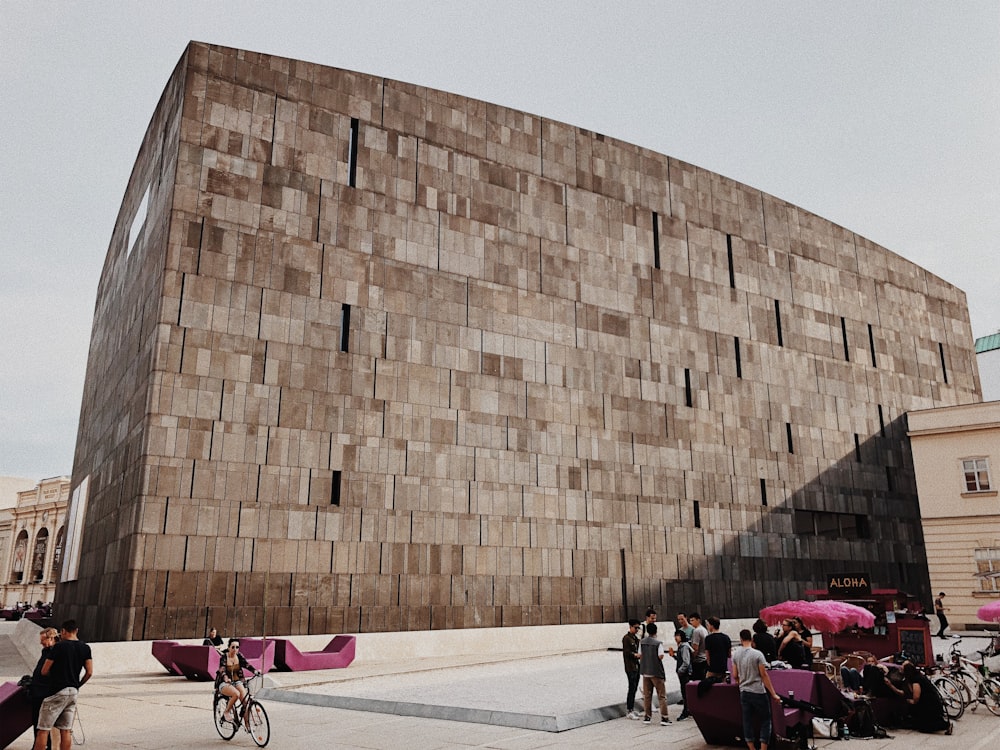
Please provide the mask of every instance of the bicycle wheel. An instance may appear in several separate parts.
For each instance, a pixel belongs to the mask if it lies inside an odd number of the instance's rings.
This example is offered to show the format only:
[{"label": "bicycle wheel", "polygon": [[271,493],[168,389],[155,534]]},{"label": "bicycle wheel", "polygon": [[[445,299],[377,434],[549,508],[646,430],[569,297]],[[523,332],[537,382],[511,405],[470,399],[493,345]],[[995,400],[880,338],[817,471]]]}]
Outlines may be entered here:
[{"label": "bicycle wheel", "polygon": [[247,709],[246,727],[256,745],[260,747],[265,747],[268,743],[270,735],[269,721],[264,707],[258,702],[254,700]]},{"label": "bicycle wheel", "polygon": [[956,682],[962,689],[962,697],[966,707],[974,711],[978,706],[978,683],[975,676],[963,669],[952,673],[948,676]]},{"label": "bicycle wheel", "polygon": [[986,678],[983,682],[983,699],[989,711],[995,715],[1000,716],[1000,681],[990,678]]},{"label": "bicycle wheel", "polygon": [[951,720],[957,720],[964,714],[965,706],[962,689],[959,684],[949,677],[943,676],[938,676],[931,681],[940,696],[948,716]]},{"label": "bicycle wheel", "polygon": [[238,728],[236,721],[228,721],[223,718],[228,701],[227,697],[220,694],[216,694],[214,703],[213,712],[214,724],[220,736],[225,740],[231,740]]}]

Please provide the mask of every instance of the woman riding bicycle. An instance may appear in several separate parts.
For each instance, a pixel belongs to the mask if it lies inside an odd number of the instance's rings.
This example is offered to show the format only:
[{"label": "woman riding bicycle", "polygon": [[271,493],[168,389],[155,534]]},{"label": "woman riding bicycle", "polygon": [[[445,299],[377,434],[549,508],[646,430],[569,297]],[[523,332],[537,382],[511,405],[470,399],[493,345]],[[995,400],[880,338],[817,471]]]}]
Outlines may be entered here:
[{"label": "woman riding bicycle", "polygon": [[234,721],[233,709],[237,700],[244,701],[247,694],[246,680],[244,670],[248,671],[253,675],[258,673],[239,652],[240,644],[238,638],[231,638],[228,642],[228,646],[222,657],[216,679],[216,687],[220,693],[228,698],[228,703],[223,718],[228,721]]}]

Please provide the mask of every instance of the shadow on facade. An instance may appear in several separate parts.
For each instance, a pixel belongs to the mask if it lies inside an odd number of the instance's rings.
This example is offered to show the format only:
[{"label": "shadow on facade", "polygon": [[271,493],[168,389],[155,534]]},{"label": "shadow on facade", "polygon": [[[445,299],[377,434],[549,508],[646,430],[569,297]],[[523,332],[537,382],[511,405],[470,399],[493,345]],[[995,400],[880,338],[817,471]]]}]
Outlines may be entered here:
[{"label": "shadow on facade", "polygon": [[[931,592],[905,415],[885,425],[884,434],[877,434],[786,498],[767,497],[767,507],[772,511],[759,523],[744,530],[720,533],[705,524],[706,511],[700,511],[706,543],[706,553],[683,555],[683,574],[678,580],[638,581],[626,571],[626,599],[620,618],[640,617],[651,604],[664,620],[680,611],[699,611],[704,616],[739,618],[754,616],[762,607],[789,599],[805,598],[806,589],[825,589],[828,574],[861,572],[869,575],[874,588],[898,588],[915,595],[930,608]],[[635,555],[623,555],[636,568]]]}]

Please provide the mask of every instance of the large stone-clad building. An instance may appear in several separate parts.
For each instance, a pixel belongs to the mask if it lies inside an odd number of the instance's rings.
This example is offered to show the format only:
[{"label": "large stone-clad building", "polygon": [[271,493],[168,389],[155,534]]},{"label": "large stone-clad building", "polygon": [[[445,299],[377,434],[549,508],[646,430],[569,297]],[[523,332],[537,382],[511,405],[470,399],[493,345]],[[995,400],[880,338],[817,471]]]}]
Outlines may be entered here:
[{"label": "large stone-clad building", "polygon": [[535,115],[385,78],[192,42],[166,86],[136,160],[99,285],[73,476],[73,494],[58,612],[84,619],[91,637],[144,639],[200,635],[209,623],[226,633],[346,632],[615,621],[653,605],[739,616],[824,583],[827,573],[864,570],[876,582],[929,594],[916,492],[902,415],[908,410],[978,401],[979,385],[964,293],[923,269],[841,227],[760,191],[664,155]]}]

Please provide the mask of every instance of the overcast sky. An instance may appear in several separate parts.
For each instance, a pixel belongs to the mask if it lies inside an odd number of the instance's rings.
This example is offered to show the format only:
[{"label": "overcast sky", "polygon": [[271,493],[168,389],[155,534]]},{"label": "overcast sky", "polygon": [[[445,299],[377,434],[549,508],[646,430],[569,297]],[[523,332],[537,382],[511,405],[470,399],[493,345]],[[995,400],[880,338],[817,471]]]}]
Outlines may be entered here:
[{"label": "overcast sky", "polygon": [[1000,5],[996,2],[569,2],[382,2],[319,0],[312,2],[123,2],[0,2],[0,474],[38,478],[70,473],[98,278],[130,171],[154,107],[187,42],[192,39],[301,59],[424,85],[509,106],[620,138],[719,172],[830,219],[929,269],[966,292],[975,337],[1000,330],[1000,295],[995,291],[1000,214]]}]

